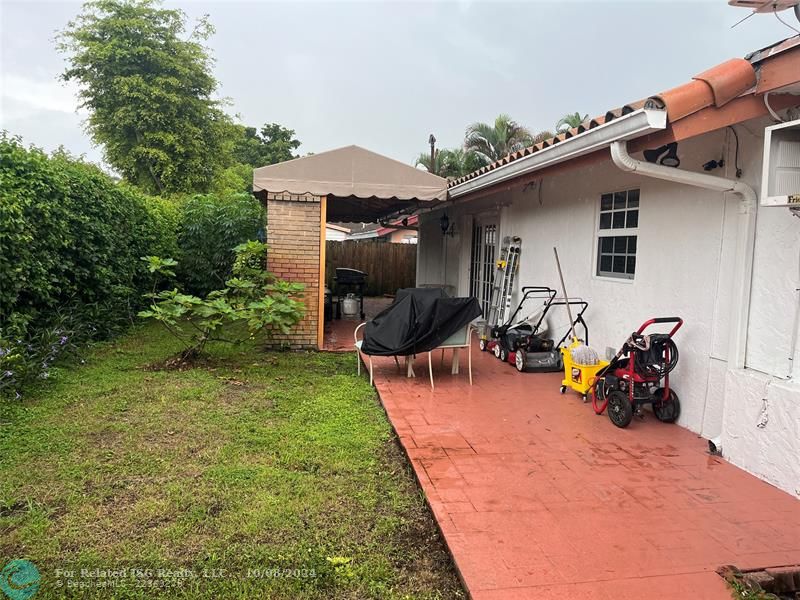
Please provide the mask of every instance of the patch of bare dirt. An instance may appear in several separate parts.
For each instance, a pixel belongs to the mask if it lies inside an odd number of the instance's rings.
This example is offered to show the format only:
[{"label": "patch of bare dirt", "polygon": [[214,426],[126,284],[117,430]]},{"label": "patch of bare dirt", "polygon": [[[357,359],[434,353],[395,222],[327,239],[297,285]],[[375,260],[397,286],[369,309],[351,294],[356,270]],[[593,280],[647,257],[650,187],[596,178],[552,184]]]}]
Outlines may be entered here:
[{"label": "patch of bare dirt", "polygon": [[263,393],[268,387],[262,384],[255,384],[232,377],[223,377],[221,379],[224,385],[218,394],[218,399],[225,405],[239,405],[244,401],[257,394],[262,401],[261,404],[266,407],[272,406],[272,402],[266,398]]},{"label": "patch of bare dirt", "polygon": [[165,360],[152,363],[144,367],[144,370],[151,371],[184,371],[199,368],[207,368],[214,364],[210,356],[195,349],[179,352],[179,353],[170,357]]},{"label": "patch of bare dirt", "polygon": [[0,505],[0,517],[12,517],[21,515],[28,511],[28,504],[21,501],[17,501],[9,504]]}]

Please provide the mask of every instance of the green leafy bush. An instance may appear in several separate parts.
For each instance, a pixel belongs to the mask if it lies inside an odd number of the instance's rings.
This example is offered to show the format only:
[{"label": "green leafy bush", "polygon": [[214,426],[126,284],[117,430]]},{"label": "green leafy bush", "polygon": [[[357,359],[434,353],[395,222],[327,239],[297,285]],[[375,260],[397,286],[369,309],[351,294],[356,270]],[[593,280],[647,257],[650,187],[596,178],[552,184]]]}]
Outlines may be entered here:
[{"label": "green leafy bush", "polygon": [[[34,347],[25,356],[39,356],[36,340],[53,327],[57,315],[63,315],[86,337],[107,337],[130,323],[143,303],[142,294],[150,287],[151,277],[139,258],[144,255],[175,252],[177,248],[175,231],[178,215],[176,208],[167,201],[147,197],[128,186],[116,184],[98,168],[61,153],[50,156],[35,148],[25,148],[18,139],[2,135],[0,139],[0,339]],[[19,365],[13,379],[17,388],[36,374],[29,364],[22,377]],[[8,352],[0,358],[0,371],[12,371]]]},{"label": "green leafy bush", "polygon": [[[180,292],[176,289],[157,291],[159,284],[158,279],[154,283],[153,293],[147,295],[152,303],[149,309],[140,312],[139,317],[156,319],[172,334],[183,343],[184,348],[179,357],[180,362],[192,359],[201,354],[209,340],[235,342],[239,340],[220,337],[220,330],[226,323],[245,322],[250,337],[278,332],[287,333],[302,317],[305,308],[298,298],[304,286],[277,279],[265,269],[267,246],[261,242],[249,241],[236,247],[232,278],[226,281],[224,289],[212,291],[204,298]],[[170,277],[175,275],[174,268],[178,263],[173,259],[148,256],[142,258],[150,272],[159,276]]]},{"label": "green leafy bush", "polygon": [[[265,218],[262,206],[252,195],[242,193],[225,195],[198,195],[188,199],[182,204],[178,232],[179,249],[177,275],[185,291],[191,294],[203,296],[214,290],[222,288],[231,274],[235,256],[234,248],[244,242],[262,237]],[[157,256],[176,256],[175,254],[163,253]]]},{"label": "green leafy bush", "polygon": [[152,196],[143,196],[146,207],[153,225],[142,232],[145,237],[145,242],[151,254],[161,256],[177,256],[179,252],[177,234],[180,218],[180,208],[175,200]]},{"label": "green leafy bush", "polygon": [[88,337],[85,327],[70,316],[58,312],[49,325],[36,330],[11,323],[0,328],[0,396],[12,396],[21,397],[21,390],[37,380],[45,380],[50,378],[52,368],[57,362],[61,362],[66,358],[74,358],[78,356],[80,342]]}]

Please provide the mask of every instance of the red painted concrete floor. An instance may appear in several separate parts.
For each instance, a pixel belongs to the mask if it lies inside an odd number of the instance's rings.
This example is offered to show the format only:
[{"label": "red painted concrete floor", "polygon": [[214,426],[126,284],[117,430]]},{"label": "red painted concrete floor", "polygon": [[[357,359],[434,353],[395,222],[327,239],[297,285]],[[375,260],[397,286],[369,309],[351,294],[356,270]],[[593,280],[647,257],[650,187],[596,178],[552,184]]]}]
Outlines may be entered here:
[{"label": "red painted concrete floor", "polygon": [[[327,321],[324,326],[323,350],[331,352],[353,351],[354,347],[354,339],[353,334],[356,327],[361,322],[360,315],[355,317],[345,317]],[[393,298],[387,297],[364,297],[364,309],[366,319],[371,319],[392,303]]]},{"label": "red painted concrete floor", "polygon": [[469,386],[464,368],[459,376],[449,375],[449,359],[437,364],[435,393],[428,386],[426,356],[417,357],[417,379],[406,379],[389,359],[376,359],[376,386],[390,419],[412,463],[470,595],[474,600],[557,599],[730,599],[730,592],[714,569],[730,563],[743,568],[800,564],[800,501],[706,452],[706,442],[679,426],[660,423],[652,417],[634,421],[626,431],[614,427],[605,415],[597,416],[575,393],[559,394],[560,374],[523,374],[474,349],[474,386]]}]

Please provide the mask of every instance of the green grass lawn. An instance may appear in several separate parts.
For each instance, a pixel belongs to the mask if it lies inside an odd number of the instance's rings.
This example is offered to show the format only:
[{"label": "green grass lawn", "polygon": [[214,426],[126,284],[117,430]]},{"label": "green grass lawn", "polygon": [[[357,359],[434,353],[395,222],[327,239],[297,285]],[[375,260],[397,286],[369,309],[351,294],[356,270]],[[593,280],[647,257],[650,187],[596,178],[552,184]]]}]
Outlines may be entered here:
[{"label": "green grass lawn", "polygon": [[[96,349],[81,368],[60,371],[53,381],[21,401],[0,403],[0,568],[13,558],[29,558],[41,571],[41,588],[34,598],[89,597],[116,598],[464,598],[437,530],[370,385],[356,376],[353,354],[266,353],[254,348],[215,346],[206,365],[183,371],[148,370],[180,349],[162,329],[150,325],[117,342]],[[115,569],[118,573],[86,572],[80,569]]]}]

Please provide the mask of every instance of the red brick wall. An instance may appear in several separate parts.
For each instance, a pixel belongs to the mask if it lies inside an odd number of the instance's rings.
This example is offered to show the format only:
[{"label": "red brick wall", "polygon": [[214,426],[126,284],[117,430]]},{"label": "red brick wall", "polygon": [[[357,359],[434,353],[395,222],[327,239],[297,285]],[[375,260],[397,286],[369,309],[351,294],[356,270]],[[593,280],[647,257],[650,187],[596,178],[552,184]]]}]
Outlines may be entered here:
[{"label": "red brick wall", "polygon": [[267,224],[268,270],[279,278],[305,285],[303,301],[305,305],[305,315],[288,335],[279,334],[273,335],[274,346],[288,346],[295,349],[316,348],[318,343],[319,299],[321,201],[319,197],[308,195],[301,196],[269,193],[267,197]]}]

